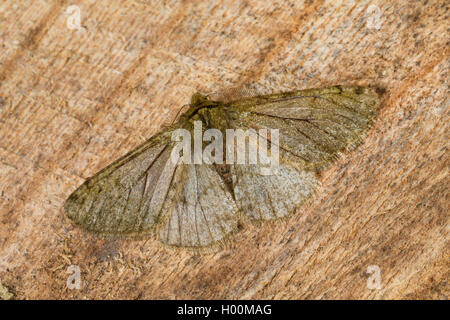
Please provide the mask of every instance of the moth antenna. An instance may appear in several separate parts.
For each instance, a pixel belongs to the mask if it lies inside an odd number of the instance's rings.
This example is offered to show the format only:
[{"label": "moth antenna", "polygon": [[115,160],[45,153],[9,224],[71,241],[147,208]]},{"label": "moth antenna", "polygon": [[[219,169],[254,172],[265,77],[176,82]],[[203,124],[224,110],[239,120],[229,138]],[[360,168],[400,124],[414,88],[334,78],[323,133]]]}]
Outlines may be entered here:
[{"label": "moth antenna", "polygon": [[219,93],[216,91],[212,91],[214,92],[210,92],[204,95],[206,97],[208,97],[214,94],[215,94]]},{"label": "moth antenna", "polygon": [[177,113],[175,117],[171,123],[171,125],[174,124],[174,123],[180,114],[181,111],[184,107],[189,106],[190,106],[190,104],[186,104],[181,107],[180,108]]}]

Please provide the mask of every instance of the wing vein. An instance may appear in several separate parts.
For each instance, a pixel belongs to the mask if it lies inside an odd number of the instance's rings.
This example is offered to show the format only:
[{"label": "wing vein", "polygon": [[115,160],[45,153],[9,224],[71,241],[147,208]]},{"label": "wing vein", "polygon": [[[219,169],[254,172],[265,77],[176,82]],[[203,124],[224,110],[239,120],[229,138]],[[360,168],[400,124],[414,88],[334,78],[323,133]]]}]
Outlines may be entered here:
[{"label": "wing vein", "polygon": [[[204,218],[206,225],[212,241],[214,241],[214,238],[212,234],[208,224],[208,219],[207,221],[206,216],[203,209],[202,205],[198,199],[197,197],[196,201],[197,200],[200,206],[200,209]],[[194,169],[196,181],[196,187],[198,191],[198,178],[197,173],[197,172],[196,168]],[[219,222],[219,226],[221,227],[222,231],[224,231],[223,228]],[[197,196],[198,194],[198,192],[197,191]]]}]

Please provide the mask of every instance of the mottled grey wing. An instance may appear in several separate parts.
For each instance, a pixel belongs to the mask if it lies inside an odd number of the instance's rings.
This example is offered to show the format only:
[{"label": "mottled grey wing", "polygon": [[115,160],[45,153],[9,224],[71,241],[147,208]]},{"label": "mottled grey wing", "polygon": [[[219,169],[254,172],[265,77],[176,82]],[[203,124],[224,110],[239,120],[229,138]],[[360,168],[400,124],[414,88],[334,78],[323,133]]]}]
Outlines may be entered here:
[{"label": "mottled grey wing", "polygon": [[300,169],[290,164],[286,164],[281,161],[277,173],[272,175],[263,175],[261,174],[259,165],[242,165],[238,164],[231,166],[231,170],[233,182],[234,194],[237,205],[242,212],[254,219],[261,220],[268,220],[280,218],[291,214],[311,196],[312,196],[316,188],[318,181],[316,176],[313,172]]},{"label": "mottled grey wing", "polygon": [[313,89],[256,97],[229,103],[226,108],[228,117],[227,122],[230,128],[279,129],[279,139],[280,166],[277,174],[262,176],[257,165],[235,165],[231,168],[235,198],[239,208],[253,218],[266,220],[284,216],[291,213],[312,195],[318,182],[315,173],[320,172],[336,159],[344,151],[353,149],[361,142],[378,113],[379,101],[375,92],[369,88],[337,86],[319,89]]},{"label": "mottled grey wing", "polygon": [[159,232],[160,238],[165,244],[172,246],[192,247],[194,248],[208,246],[220,241],[237,228],[238,220],[238,209],[229,191],[212,165],[181,164],[177,168],[174,177],[174,182],[171,186],[163,210],[167,218],[165,225]]},{"label": "mottled grey wing", "polygon": [[171,131],[164,131],[89,179],[68,198],[65,205],[65,210],[69,218],[84,229],[103,235],[117,237],[141,237],[152,233],[158,227],[161,240],[170,246],[196,247],[209,246],[219,241],[236,228],[238,219],[236,205],[217,172],[210,165],[186,165],[172,162],[171,157],[173,146],[171,139]]},{"label": "mottled grey wing", "polygon": [[163,131],[139,147],[110,165],[89,179],[74,192],[70,195],[65,204],[65,212],[71,220],[84,229],[104,235],[127,236],[137,236],[144,235],[152,231],[161,216],[161,209],[175,170],[176,165],[170,161],[170,154],[172,149],[170,131]]}]

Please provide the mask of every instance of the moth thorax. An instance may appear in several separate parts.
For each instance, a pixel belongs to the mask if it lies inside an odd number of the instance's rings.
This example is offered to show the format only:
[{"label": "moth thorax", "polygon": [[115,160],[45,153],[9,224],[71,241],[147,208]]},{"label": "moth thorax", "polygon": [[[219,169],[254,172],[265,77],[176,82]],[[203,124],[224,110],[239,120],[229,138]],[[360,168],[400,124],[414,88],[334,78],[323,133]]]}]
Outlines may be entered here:
[{"label": "moth thorax", "polygon": [[197,92],[193,94],[191,98],[191,107],[194,107],[199,105],[208,100],[207,99],[203,94]]}]

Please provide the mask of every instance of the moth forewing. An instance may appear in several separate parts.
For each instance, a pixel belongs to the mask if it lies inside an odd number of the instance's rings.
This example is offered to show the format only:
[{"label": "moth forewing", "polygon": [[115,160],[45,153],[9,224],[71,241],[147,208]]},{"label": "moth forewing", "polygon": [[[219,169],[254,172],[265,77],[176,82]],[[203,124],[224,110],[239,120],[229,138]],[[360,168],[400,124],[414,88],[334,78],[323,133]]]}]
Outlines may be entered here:
[{"label": "moth forewing", "polygon": [[[170,130],[166,130],[147,141],[136,149],[117,160],[90,178],[69,196],[65,204],[65,212],[71,220],[82,228],[102,235],[121,236],[138,236],[149,231],[154,226],[149,224],[148,216],[149,210],[146,210],[146,204],[154,198],[155,183],[160,178],[173,146],[169,134]],[[152,224],[156,223],[160,213],[156,211]],[[148,224],[141,224],[145,220]]]}]

